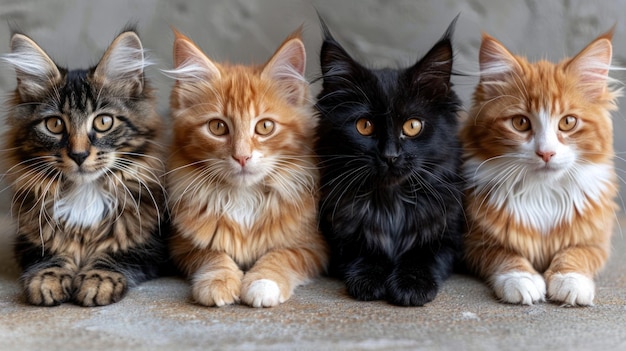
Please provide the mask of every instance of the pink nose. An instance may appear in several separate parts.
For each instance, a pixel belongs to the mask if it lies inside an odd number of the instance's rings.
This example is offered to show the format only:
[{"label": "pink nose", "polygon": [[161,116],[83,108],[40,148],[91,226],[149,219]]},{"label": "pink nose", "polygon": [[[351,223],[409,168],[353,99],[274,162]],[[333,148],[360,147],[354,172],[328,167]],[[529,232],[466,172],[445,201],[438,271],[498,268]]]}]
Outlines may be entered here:
[{"label": "pink nose", "polygon": [[556,153],[557,152],[552,151],[548,151],[544,152],[540,151],[536,151],[536,154],[541,158],[542,158],[545,163],[548,163],[551,159]]},{"label": "pink nose", "polygon": [[242,167],[244,167],[248,161],[249,161],[251,157],[249,156],[232,156],[234,160],[238,162]]}]

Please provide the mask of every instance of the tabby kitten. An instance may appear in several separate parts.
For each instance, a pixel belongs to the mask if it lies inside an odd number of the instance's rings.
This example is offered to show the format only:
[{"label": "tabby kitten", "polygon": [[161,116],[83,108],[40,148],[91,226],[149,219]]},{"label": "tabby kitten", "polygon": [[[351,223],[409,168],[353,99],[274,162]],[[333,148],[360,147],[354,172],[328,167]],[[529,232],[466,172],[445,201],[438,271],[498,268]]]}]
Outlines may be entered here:
[{"label": "tabby kitten", "polygon": [[70,300],[82,306],[106,305],[119,301],[127,291],[128,287],[156,276],[157,266],[167,255],[164,239],[159,232],[165,201],[163,189],[159,181],[163,174],[162,155],[158,141],[161,131],[161,118],[155,113],[153,92],[144,77],[146,62],[140,38],[130,29],[120,34],[112,43],[96,66],[86,70],[69,70],[59,67],[33,40],[22,34],[14,34],[11,41],[11,53],[2,57],[16,69],[17,87],[8,103],[8,130],[5,138],[7,178],[13,191],[12,212],[17,221],[17,237],[14,248],[16,257],[23,270],[21,281],[28,302],[35,305],[54,306]]},{"label": "tabby kitten", "polygon": [[618,94],[609,87],[608,73],[612,54],[610,31],[596,39],[577,55],[555,64],[544,61],[530,63],[523,57],[512,55],[498,40],[484,34],[480,51],[480,81],[475,91],[470,117],[462,127],[461,138],[466,150],[464,172],[469,182],[467,194],[467,211],[470,227],[466,240],[466,258],[470,267],[490,284],[498,298],[504,302],[530,305],[546,298],[566,306],[585,306],[593,304],[595,289],[593,277],[607,261],[616,208],[614,199],[617,193],[610,111],[616,110],[615,100]]},{"label": "tabby kitten", "polygon": [[447,278],[460,251],[462,228],[462,186],[460,178],[461,149],[457,138],[458,112],[461,104],[450,83],[453,59],[451,40],[456,18],[438,43],[420,60],[407,69],[369,69],[354,61],[333,37],[323,22],[324,40],[321,52],[321,67],[323,75],[323,89],[318,97],[317,107],[321,115],[318,133],[317,151],[320,156],[322,195],[320,201],[320,225],[331,246],[331,272],[345,282],[349,294],[360,300],[385,299],[394,304],[420,306],[434,299],[443,280]]},{"label": "tabby kitten", "polygon": [[318,275],[325,267],[327,259],[326,243],[317,229],[317,189],[319,177],[313,152],[314,135],[317,119],[308,97],[308,84],[304,78],[305,50],[298,31],[287,38],[267,63],[258,67],[213,62],[187,37],[175,31],[174,54],[175,69],[166,73],[177,80],[171,96],[174,136],[168,176],[172,219],[175,230],[171,243],[172,257],[179,267],[191,280],[193,300],[207,306],[221,306],[241,302],[256,307],[273,307],[289,299],[295,287]]}]

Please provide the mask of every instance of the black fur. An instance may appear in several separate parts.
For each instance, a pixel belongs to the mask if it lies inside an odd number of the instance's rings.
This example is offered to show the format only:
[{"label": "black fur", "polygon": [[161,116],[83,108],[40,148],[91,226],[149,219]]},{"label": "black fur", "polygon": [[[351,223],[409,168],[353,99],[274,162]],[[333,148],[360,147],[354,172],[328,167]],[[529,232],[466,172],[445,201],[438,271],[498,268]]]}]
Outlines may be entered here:
[{"label": "black fur", "polygon": [[[323,76],[323,89],[318,97],[317,108],[320,112],[319,139],[316,150],[319,155],[322,178],[322,195],[320,203],[320,226],[330,245],[332,252],[330,272],[346,283],[348,293],[359,300],[385,299],[396,305],[420,306],[434,299],[442,282],[450,275],[454,264],[460,255],[463,223],[462,200],[462,182],[460,178],[461,149],[457,136],[458,112],[461,102],[451,87],[453,53],[450,41],[456,18],[438,43],[417,63],[406,69],[369,69],[354,61],[332,36],[323,22],[324,40],[321,52],[321,65]],[[412,138],[402,135],[402,125],[410,118],[417,118],[423,122],[423,132]],[[374,125],[374,134],[369,136],[360,135],[355,126],[360,118],[368,118]]]}]

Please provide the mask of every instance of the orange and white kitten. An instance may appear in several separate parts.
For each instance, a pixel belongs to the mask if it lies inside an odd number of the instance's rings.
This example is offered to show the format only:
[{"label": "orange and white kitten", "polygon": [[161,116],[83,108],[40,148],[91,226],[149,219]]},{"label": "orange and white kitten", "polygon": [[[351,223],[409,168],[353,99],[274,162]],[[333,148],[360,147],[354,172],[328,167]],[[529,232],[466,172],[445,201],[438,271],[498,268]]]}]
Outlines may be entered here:
[{"label": "orange and white kitten", "polygon": [[317,228],[317,208],[319,175],[313,150],[317,117],[313,111],[304,74],[306,57],[300,33],[296,30],[279,48],[266,64],[257,67],[213,62],[186,36],[175,31],[174,54],[175,69],[166,73],[177,80],[171,95],[174,135],[168,178],[172,219],[175,230],[171,244],[171,253],[176,264],[191,280],[193,299],[201,305],[220,306],[241,302],[254,307],[268,307],[277,305],[289,299],[295,287],[318,275],[325,267],[327,260],[327,247]]},{"label": "orange and white kitten", "polygon": [[488,281],[498,298],[504,302],[529,305],[546,299],[568,306],[587,306],[593,304],[595,292],[594,276],[607,261],[616,210],[617,180],[614,168],[613,133],[610,111],[616,110],[615,100],[619,92],[611,89],[608,74],[612,54],[611,31],[592,42],[577,55],[555,64],[544,61],[530,63],[525,58],[511,54],[500,42],[484,33],[479,57],[481,74],[470,113],[461,131],[465,152],[464,174],[469,182],[466,207],[470,228],[465,241],[467,262],[474,271]]}]

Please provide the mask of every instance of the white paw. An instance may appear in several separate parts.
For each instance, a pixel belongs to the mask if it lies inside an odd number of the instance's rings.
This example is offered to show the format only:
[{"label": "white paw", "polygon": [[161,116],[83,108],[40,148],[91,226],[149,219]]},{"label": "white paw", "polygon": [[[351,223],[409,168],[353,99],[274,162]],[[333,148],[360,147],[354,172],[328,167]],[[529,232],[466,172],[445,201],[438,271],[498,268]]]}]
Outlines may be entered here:
[{"label": "white paw", "polygon": [[540,301],[545,301],[546,285],[541,275],[518,271],[515,271],[496,275],[492,279],[494,289],[496,296],[504,302],[516,304],[532,305],[534,303]]},{"label": "white paw", "polygon": [[258,279],[260,280],[253,281],[247,289],[242,292],[242,301],[247,304],[253,307],[271,307],[277,305],[285,301],[280,298],[280,290],[277,283],[268,279]]},{"label": "white paw", "polygon": [[559,273],[553,275],[548,283],[548,296],[550,300],[558,302],[563,302],[565,306],[592,306],[595,295],[595,284],[593,280],[583,275],[576,273],[557,274]]}]

